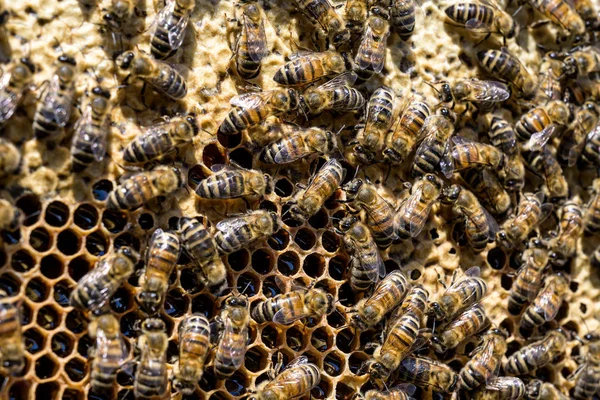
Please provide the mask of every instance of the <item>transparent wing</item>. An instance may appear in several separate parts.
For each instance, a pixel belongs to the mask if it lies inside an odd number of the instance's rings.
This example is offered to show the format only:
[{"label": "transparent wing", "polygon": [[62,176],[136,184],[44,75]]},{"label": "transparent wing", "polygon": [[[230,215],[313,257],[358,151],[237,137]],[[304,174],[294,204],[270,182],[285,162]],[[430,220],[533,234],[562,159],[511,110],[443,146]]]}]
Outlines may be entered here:
[{"label": "transparent wing", "polygon": [[10,74],[5,73],[2,77],[0,84],[0,123],[10,118],[14,113],[17,107],[18,102],[22,96],[23,91],[19,90],[18,92],[5,90],[10,80]]},{"label": "transparent wing", "polygon": [[[502,377],[500,378],[495,378],[489,381],[486,385],[486,390],[493,391],[502,391],[509,390],[519,384],[520,379],[511,377]],[[522,382],[521,383],[522,386]]]},{"label": "transparent wing", "polygon": [[244,14],[244,30],[250,57],[253,61],[258,62],[262,60],[267,55],[267,49],[266,47],[267,41],[264,24],[264,20],[261,18],[259,26],[254,26],[254,22],[252,21]]},{"label": "transparent wing", "polygon": [[362,69],[372,68],[374,72],[379,73],[382,71],[384,64],[387,34],[377,40],[374,36],[371,28],[367,27],[357,53],[358,66]]},{"label": "transparent wing", "polygon": [[[106,335],[102,329],[99,329],[96,336],[96,350],[95,357],[102,359],[113,358],[114,356],[118,356],[118,362],[121,363],[127,358],[127,349],[123,339],[119,335],[119,338],[115,339],[110,339],[106,337]],[[113,341],[118,341],[119,353],[112,354],[113,345],[112,347]]]},{"label": "transparent wing", "polygon": [[364,271],[368,278],[373,282],[378,282],[378,278],[385,276],[385,267],[383,261],[378,252],[376,261],[376,263],[374,259],[372,264],[366,265],[361,261],[365,259],[369,260],[374,257],[372,255],[365,251],[363,247],[356,243],[354,247],[356,254],[357,261],[360,265],[360,269]]},{"label": "transparent wing", "polygon": [[409,231],[412,237],[418,236],[422,230],[425,224],[426,218],[415,218],[414,215],[418,212],[417,209],[421,201],[422,191],[422,186],[418,186],[405,202],[403,208],[402,206],[399,213],[405,213],[409,216],[406,219],[410,220],[409,227],[408,231]]},{"label": "transparent wing", "polygon": [[[88,288],[92,287],[98,290],[99,297],[103,297],[110,292],[111,288],[107,287],[100,288],[96,288],[95,282],[101,281],[103,277],[108,273],[111,267],[111,263],[106,259],[104,259],[99,262],[95,268],[78,281],[77,286],[79,287]],[[104,301],[97,306],[100,307],[106,302]]]},{"label": "transparent wing", "polygon": [[[226,318],[224,322],[224,330],[220,345],[220,349],[225,349],[223,356],[229,363],[229,365],[233,365],[236,369],[241,367],[244,360],[244,356],[246,351],[246,346],[245,339],[247,336],[247,328],[244,328],[239,334],[235,332],[235,330],[230,318]],[[243,343],[238,343],[239,339],[245,342]]]},{"label": "transparent wing", "polygon": [[449,179],[451,178],[454,172],[454,161],[451,154],[451,145],[450,141],[446,141],[445,147],[444,154],[440,161],[440,168],[445,177]]},{"label": "transparent wing", "polygon": [[553,320],[556,316],[559,310],[561,303],[559,302],[557,303],[552,301],[553,296],[556,290],[556,285],[554,282],[550,282],[547,287],[540,296],[539,300],[535,302],[537,306],[543,311],[544,319],[548,322]]},{"label": "transparent wing", "polygon": [[287,365],[283,370],[291,369],[292,368],[298,366],[303,365],[308,363],[308,357],[304,356],[300,356],[296,358],[289,363]]},{"label": "transparent wing", "polygon": [[486,81],[475,79],[471,79],[468,84],[472,87],[471,95],[466,97],[464,100],[480,102],[501,102],[507,100],[510,96],[510,92],[508,86],[503,83],[495,81]]},{"label": "transparent wing", "polygon": [[269,102],[275,91],[262,91],[264,92],[251,93],[247,93],[236,96],[231,99],[229,103],[233,106],[248,109],[256,108]]},{"label": "transparent wing", "polygon": [[319,86],[318,89],[325,90],[332,90],[338,87],[345,86],[352,86],[357,79],[357,75],[352,71],[348,71],[339,75],[327,82]]},{"label": "transparent wing", "polygon": [[542,148],[548,141],[552,136],[556,129],[556,127],[554,124],[550,124],[541,131],[533,134],[530,138],[527,145],[528,149],[533,150],[538,150]]},{"label": "transparent wing", "polygon": [[469,20],[465,23],[465,27],[470,31],[477,34],[483,34],[491,32],[491,27],[488,25],[477,19],[474,18]]},{"label": "transparent wing", "polygon": [[274,314],[273,318],[273,322],[286,325],[294,322],[305,317],[305,313],[298,313],[295,316],[290,307],[284,306]]},{"label": "transparent wing", "polygon": [[477,277],[477,278],[481,276],[481,272],[480,267],[476,266],[470,268],[464,272],[465,277]]},{"label": "transparent wing", "polygon": [[178,49],[181,45],[185,37],[185,30],[190,19],[189,12],[187,14],[181,17],[177,22],[177,23],[172,26],[168,33],[169,43],[173,49]]},{"label": "transparent wing", "polygon": [[217,230],[222,231],[236,230],[248,224],[249,220],[248,219],[249,216],[242,216],[240,217],[235,217],[220,221],[216,226]]},{"label": "transparent wing", "polygon": [[58,76],[54,75],[50,82],[50,86],[43,101],[45,109],[52,111],[52,118],[58,126],[63,127],[68,123],[71,114],[73,93],[70,88],[65,91],[61,90]]},{"label": "transparent wing", "polygon": [[496,235],[500,230],[500,228],[496,220],[484,207],[480,205],[482,211],[484,215],[489,228],[487,236],[489,241],[494,241],[496,237]]},{"label": "transparent wing", "polygon": [[91,149],[94,156],[95,160],[99,162],[103,161],[107,153],[108,125],[107,123],[104,123],[99,135],[91,139]]}]

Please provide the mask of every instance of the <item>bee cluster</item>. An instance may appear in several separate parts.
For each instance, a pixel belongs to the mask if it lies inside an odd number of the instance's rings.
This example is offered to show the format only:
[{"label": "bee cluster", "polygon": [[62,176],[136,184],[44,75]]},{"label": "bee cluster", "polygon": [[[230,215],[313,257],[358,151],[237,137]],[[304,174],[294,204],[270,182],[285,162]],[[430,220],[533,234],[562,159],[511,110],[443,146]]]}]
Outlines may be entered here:
[{"label": "bee cluster", "polygon": [[419,3],[414,0],[348,0],[337,5],[325,0],[265,1],[143,0],[49,1],[46,9],[0,3],[4,73],[0,87],[0,172],[2,196],[0,200],[0,378],[8,398],[118,398],[389,399],[444,397],[490,399],[587,399],[600,394],[600,333],[595,315],[600,261],[600,179],[596,176],[600,161],[600,17],[592,1],[530,0],[521,5],[531,14],[487,0]]}]

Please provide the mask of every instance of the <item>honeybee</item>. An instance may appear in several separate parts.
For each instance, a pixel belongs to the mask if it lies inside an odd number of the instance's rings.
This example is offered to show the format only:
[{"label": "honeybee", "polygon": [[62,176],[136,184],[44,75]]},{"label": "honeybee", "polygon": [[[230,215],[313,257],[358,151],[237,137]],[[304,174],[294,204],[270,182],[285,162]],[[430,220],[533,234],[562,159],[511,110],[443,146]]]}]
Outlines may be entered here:
[{"label": "honeybee", "polygon": [[564,58],[561,73],[570,78],[585,77],[596,79],[596,75],[600,69],[600,52],[593,47],[587,47],[582,49],[571,52]]},{"label": "honeybee", "polygon": [[370,79],[373,73],[380,73],[383,69],[385,61],[387,39],[389,35],[389,25],[388,23],[389,15],[379,7],[373,7],[371,11],[364,34],[363,35],[354,60],[358,68],[355,71],[358,77],[358,83],[362,83]]},{"label": "honeybee", "polygon": [[583,34],[585,31],[585,24],[572,5],[568,2],[557,0],[527,0],[527,3],[533,8],[545,16],[554,24],[568,31],[572,34]]},{"label": "honeybee", "polygon": [[380,322],[384,316],[394,309],[400,304],[411,287],[405,275],[400,270],[395,270],[383,278],[375,287],[370,297],[363,299],[357,303],[349,324],[358,330],[364,331]]},{"label": "honeybee", "polygon": [[549,261],[549,252],[544,242],[537,238],[533,238],[529,241],[528,248],[523,252],[522,259],[522,264],[513,283],[509,294],[508,309],[513,315],[518,315],[527,303],[533,301],[536,297],[540,289],[543,272]]},{"label": "honeybee", "polygon": [[90,391],[97,394],[103,394],[109,397],[114,396],[114,386],[117,374],[128,354],[120,329],[120,324],[118,319],[112,313],[108,313],[99,316],[91,321],[88,327],[89,331],[89,336],[94,339],[96,344],[93,353],[93,358],[90,375]]},{"label": "honeybee", "polygon": [[518,149],[516,135],[513,126],[507,122],[504,118],[494,115],[492,118],[488,132],[490,144],[499,149],[506,155],[511,156],[518,153],[519,147]]},{"label": "honeybee", "polygon": [[582,159],[586,162],[595,166],[600,166],[600,122],[587,134],[585,141],[584,147],[582,153]]},{"label": "honeybee", "polygon": [[546,146],[539,151],[533,151],[525,153],[525,159],[533,172],[543,177],[545,181],[543,188],[546,197],[553,203],[557,203],[561,202],[569,196],[569,185],[564,175],[563,170],[549,146]]},{"label": "honeybee", "polygon": [[204,284],[211,287],[221,285],[226,279],[226,268],[221,259],[218,246],[214,238],[205,226],[201,223],[194,219],[184,217],[179,220],[179,232],[182,243],[187,253],[197,265],[199,270],[198,274]]},{"label": "honeybee", "polygon": [[533,96],[537,88],[536,82],[533,77],[515,56],[511,55],[504,47],[502,50],[485,50],[477,52],[477,57],[483,69],[491,75],[508,82],[519,92],[526,97]]},{"label": "honeybee", "polygon": [[551,258],[551,264],[558,266],[564,266],[570,258],[574,256],[577,248],[577,242],[584,230],[584,218],[583,211],[578,201],[574,200],[570,200],[565,203],[562,208],[562,213],[560,223],[560,232],[558,236],[550,240]]},{"label": "honeybee", "polygon": [[229,254],[239,250],[259,240],[270,236],[279,230],[282,224],[281,218],[276,213],[264,210],[257,210],[243,215],[223,220],[216,225],[217,231],[214,236],[219,252],[223,254]]},{"label": "honeybee", "polygon": [[127,246],[123,246],[98,261],[95,267],[79,280],[76,287],[72,292],[70,298],[70,305],[78,309],[94,311],[104,306],[109,299],[117,290],[129,277],[133,272],[135,266],[139,260],[140,256],[135,250]]},{"label": "honeybee", "polygon": [[195,191],[199,197],[209,199],[230,199],[244,197],[252,197],[257,198],[273,192],[273,180],[270,175],[265,174],[261,171],[257,170],[246,169],[238,166],[231,166],[220,164],[211,166],[213,174],[199,183]]},{"label": "honeybee", "polygon": [[484,0],[480,2],[463,2],[454,4],[446,8],[445,13],[449,19],[459,26],[463,26],[471,32],[479,36],[483,34],[487,34],[486,38],[493,33],[502,35],[505,41],[518,36],[519,31],[518,26],[511,16],[490,1]]},{"label": "honeybee", "polygon": [[136,7],[136,0],[111,0],[110,6],[106,13],[102,17],[109,28],[113,30],[118,31],[122,29],[124,24],[132,18],[134,14]]},{"label": "honeybee", "polygon": [[303,222],[318,212],[325,202],[338,188],[345,176],[345,170],[342,166],[336,159],[332,158],[325,163],[310,180],[308,186],[299,196],[295,204],[290,207],[289,212],[292,218],[295,220]]},{"label": "honeybee", "polygon": [[82,172],[95,161],[101,162],[104,158],[106,154],[108,127],[107,123],[109,118],[111,105],[110,100],[111,96],[110,92],[99,86],[93,88],[86,107],[74,130],[71,148],[72,164],[72,170],[75,172]]},{"label": "honeybee", "polygon": [[283,325],[288,325],[300,319],[311,317],[319,319],[324,316],[331,314],[334,310],[334,297],[330,294],[319,288],[300,288],[290,292],[277,295],[260,302],[252,311],[252,317],[257,323],[272,322]]},{"label": "honeybee", "polygon": [[417,5],[414,0],[391,0],[389,10],[392,27],[402,40],[407,41],[412,35],[414,31]]},{"label": "honeybee", "polygon": [[33,128],[35,136],[39,139],[57,136],[69,121],[73,106],[73,102],[75,95],[75,82],[77,71],[77,65],[76,61],[72,56],[62,55],[57,58],[57,65],[48,87],[43,96],[41,102],[38,103],[34,117]]},{"label": "honeybee", "polygon": [[558,154],[558,159],[563,163],[570,167],[575,165],[585,146],[587,136],[600,121],[600,112],[596,105],[592,102],[588,101],[575,113],[574,121],[572,125],[572,129],[562,137]]},{"label": "honeybee", "polygon": [[273,379],[260,385],[260,388],[250,395],[249,400],[284,400],[297,398],[310,392],[312,388],[319,384],[321,378],[321,374],[319,368],[315,364],[309,363],[307,357],[301,356],[292,361]]},{"label": "honeybee", "polygon": [[148,318],[142,322],[142,334],[138,339],[138,347],[140,350],[140,361],[136,371],[134,382],[134,392],[135,398],[162,398],[167,394],[168,388],[167,350],[168,344],[168,338],[166,334],[166,327],[164,322],[157,318]]},{"label": "honeybee", "polygon": [[453,349],[466,339],[473,336],[489,325],[490,322],[485,312],[485,310],[481,304],[476,304],[463,312],[451,322],[443,328],[440,334],[432,335],[431,340],[433,346],[436,352],[443,353],[450,349]]},{"label": "honeybee", "polygon": [[596,333],[589,333],[584,336],[584,340],[588,343],[586,344],[587,352],[582,363],[576,371],[572,379],[574,382],[574,398],[579,400],[588,399],[600,390],[600,336]]},{"label": "honeybee", "polygon": [[12,143],[8,140],[0,137],[0,178],[3,178],[9,175],[18,174],[21,168],[22,164],[22,155],[19,149]]},{"label": "honeybee", "polygon": [[527,386],[527,391],[526,398],[532,400],[569,400],[570,398],[558,390],[553,384],[536,379],[532,379],[534,380],[530,380]]},{"label": "honeybee", "polygon": [[364,24],[367,19],[368,13],[368,0],[346,0],[345,9],[345,13],[346,27],[351,30],[360,30]]},{"label": "honeybee", "polygon": [[430,115],[425,121],[420,134],[424,139],[419,146],[416,151],[412,172],[412,177],[419,177],[429,173],[433,173],[439,170],[448,178],[452,177],[453,169],[453,161],[450,154],[451,144],[450,140],[454,133],[454,127],[450,120],[446,117],[441,115]]},{"label": "honeybee", "polygon": [[217,376],[221,379],[231,376],[243,363],[247,347],[250,317],[248,309],[249,305],[247,299],[243,296],[232,296],[227,298],[219,316],[217,320],[220,333],[217,345],[217,349],[214,360],[214,369]]},{"label": "honeybee", "polygon": [[476,142],[466,138],[458,136],[455,136],[451,139],[454,144],[451,154],[454,165],[454,170],[458,171],[470,168],[478,168],[485,167],[497,170],[504,168],[506,156],[500,150],[493,146],[482,143]]},{"label": "honeybee", "polygon": [[588,203],[586,207],[584,220],[586,232],[587,231],[594,234],[600,231],[600,179],[595,179],[593,183],[591,188],[592,196]]},{"label": "honeybee", "polygon": [[328,37],[336,49],[350,42],[351,36],[349,29],[346,28],[344,21],[337,13],[328,0],[294,0],[298,7],[313,24],[318,24]]},{"label": "honeybee", "polygon": [[127,80],[131,77],[141,79],[159,92],[173,100],[181,100],[187,95],[187,84],[183,76],[174,68],[165,62],[156,60],[147,54],[137,51],[128,51],[118,56],[115,62],[122,74],[128,74],[125,80]]},{"label": "honeybee", "polygon": [[184,395],[191,395],[195,389],[203,374],[206,359],[211,346],[210,343],[210,327],[207,318],[201,314],[196,313],[188,316],[180,323],[178,331],[179,349],[179,359],[176,365],[174,375],[173,386]]},{"label": "honeybee", "polygon": [[176,151],[179,146],[192,142],[193,138],[199,133],[199,127],[197,121],[194,115],[186,115],[188,116],[175,117],[164,123],[153,125],[146,129],[132,140],[123,151],[123,160],[129,163],[144,163],[158,159],[172,151]]},{"label": "honeybee", "polygon": [[505,336],[499,329],[491,329],[484,334],[482,340],[482,344],[470,354],[470,358],[461,370],[459,374],[458,383],[458,388],[465,390],[472,390],[492,379],[497,375],[500,368],[502,357],[507,349],[507,345]]},{"label": "honeybee", "polygon": [[261,161],[269,164],[285,164],[293,162],[303,158],[315,155],[327,155],[332,153],[338,149],[336,135],[331,131],[315,127],[306,128],[294,127],[290,132],[280,139],[268,144],[261,153],[260,158]]},{"label": "honeybee", "polygon": [[600,27],[600,18],[597,11],[596,7],[594,7],[594,3],[590,0],[573,0],[573,6],[584,22],[588,30],[596,29]]},{"label": "honeybee", "polygon": [[493,174],[489,170],[485,169],[481,170],[476,168],[472,168],[461,173],[463,179],[467,185],[480,201],[484,207],[494,215],[502,215],[507,212],[511,205],[511,197],[501,185]]},{"label": "honeybee", "polygon": [[514,377],[496,377],[491,382],[486,383],[484,387],[480,387],[475,394],[474,398],[477,400],[518,400],[524,397],[526,392],[526,387],[521,379]]},{"label": "honeybee", "polygon": [[349,216],[342,219],[339,224],[339,233],[343,235],[342,241],[347,252],[352,257],[350,283],[351,287],[357,291],[367,290],[385,276],[385,267],[377,246],[367,226],[361,222],[356,216]]},{"label": "honeybee", "polygon": [[[506,100],[510,97],[510,89],[503,83],[495,81],[485,81],[473,78],[471,79],[464,79],[451,84],[446,81],[437,82],[431,86],[437,91],[440,102],[448,104],[451,110],[460,113],[465,113],[470,109],[469,105],[471,102],[478,103],[489,103],[502,102]],[[472,3],[468,5],[473,5],[476,3]]]},{"label": "honeybee", "polygon": [[289,56],[289,61],[275,73],[273,80],[280,85],[291,86],[299,86],[308,84],[329,76],[342,74],[348,70],[350,65],[347,56],[336,51],[314,52],[303,51],[294,53]]},{"label": "honeybee", "polygon": [[311,87],[304,92],[300,99],[300,106],[304,113],[317,114],[327,110],[340,111],[350,111],[364,107],[365,100],[361,93],[356,89],[350,86],[356,81],[357,75],[353,72],[346,72],[323,84],[315,88]]},{"label": "honeybee", "polygon": [[434,316],[438,321],[451,321],[463,311],[482,300],[487,294],[487,285],[484,279],[480,277],[480,267],[472,267],[465,271],[462,278],[456,280],[456,272],[453,276],[452,282],[449,288],[447,288],[437,302],[430,303],[430,314]]},{"label": "honeybee", "polygon": [[543,147],[548,141],[557,129],[565,127],[569,122],[571,115],[570,109],[568,105],[562,101],[558,100],[554,100],[542,107],[537,107],[529,111],[521,117],[515,126],[515,131],[518,137],[524,141],[528,141],[528,149],[532,150],[536,150]]},{"label": "honeybee", "polygon": [[21,211],[16,207],[9,201],[5,199],[0,199],[0,231],[7,231],[12,232],[19,228],[20,222]]},{"label": "honeybee", "polygon": [[230,100],[230,104],[234,106],[220,126],[218,132],[219,134],[228,135],[232,135],[256,125],[268,118],[269,116],[287,112],[297,109],[300,101],[300,94],[294,89],[274,89],[274,90],[242,94],[234,97]]},{"label": "honeybee", "polygon": [[151,52],[155,59],[160,60],[164,60],[174,55],[180,47],[183,42],[185,36],[185,32],[191,13],[195,6],[195,0],[170,0],[165,2],[165,6],[161,9],[156,18],[155,25],[155,30],[152,35],[150,44]]},{"label": "honeybee", "polygon": [[417,237],[423,229],[426,223],[433,205],[440,196],[443,184],[442,180],[432,174],[427,174],[415,182],[411,189],[411,194],[400,206],[396,215],[396,224],[397,234],[401,239],[405,239]]},{"label": "honeybee", "polygon": [[107,209],[135,210],[152,199],[161,196],[166,196],[183,187],[185,183],[185,177],[182,172],[178,167],[158,166],[152,170],[139,173],[126,179],[109,194],[107,201]]},{"label": "honeybee", "polygon": [[155,314],[163,304],[168,287],[169,278],[178,259],[180,253],[181,247],[178,236],[172,232],[156,229],[153,234],[148,244],[146,256],[146,265],[144,273],[140,281],[141,290],[136,297],[141,308],[148,314]]},{"label": "honeybee", "polygon": [[511,247],[516,246],[524,241],[533,230],[539,224],[549,215],[553,208],[552,204],[544,203],[544,195],[541,191],[536,193],[523,193],[519,203],[517,213],[505,221],[502,226],[502,230],[498,233],[497,238],[504,246]]},{"label": "honeybee", "polygon": [[366,118],[366,122],[363,128],[359,132],[356,138],[357,145],[354,146],[354,153],[359,160],[365,164],[369,164],[373,163],[377,155],[381,152],[386,135],[393,122],[394,114],[394,105],[395,95],[392,89],[386,86],[380,86],[372,95],[367,105]]},{"label": "honeybee", "polygon": [[568,338],[565,332],[560,328],[549,332],[540,340],[523,347],[511,355],[507,360],[504,366],[506,373],[510,375],[521,375],[530,373],[531,371],[542,367],[550,363],[564,353],[568,342]]},{"label": "honeybee", "polygon": [[255,2],[251,2],[243,5],[243,17],[242,30],[238,38],[235,53],[237,74],[244,79],[252,79],[258,76],[261,70],[261,60],[268,54],[266,37],[263,16],[259,5]]},{"label": "honeybee", "polygon": [[12,117],[25,91],[32,88],[33,78],[36,68],[29,58],[23,57],[13,64],[9,71],[2,76],[2,81],[0,81],[0,125]]},{"label": "honeybee", "polygon": [[438,392],[445,393],[450,393],[454,391],[459,376],[447,364],[424,357],[415,357],[407,356],[400,364],[398,371],[399,378],[403,381],[409,382],[425,389],[430,388]]},{"label": "honeybee", "polygon": [[0,289],[0,365],[2,369],[12,376],[20,374],[25,365],[25,348],[21,328],[21,324],[18,310],[10,301],[6,293]]},{"label": "honeybee", "polygon": [[411,395],[415,393],[416,389],[415,385],[409,384],[400,384],[393,387],[384,391],[375,390],[375,389],[367,391],[364,396],[360,396],[356,397],[363,400],[410,400],[412,399]]},{"label": "honeybee", "polygon": [[526,331],[530,331],[546,322],[552,321],[556,316],[569,288],[569,278],[560,271],[546,279],[546,286],[535,299],[527,308],[524,313],[521,322],[521,328]]},{"label": "honeybee", "polygon": [[430,116],[431,111],[428,105],[421,100],[413,99],[402,113],[395,126],[387,135],[385,141],[385,148],[383,154],[386,161],[398,164],[402,163],[412,151],[419,137],[425,121]]}]

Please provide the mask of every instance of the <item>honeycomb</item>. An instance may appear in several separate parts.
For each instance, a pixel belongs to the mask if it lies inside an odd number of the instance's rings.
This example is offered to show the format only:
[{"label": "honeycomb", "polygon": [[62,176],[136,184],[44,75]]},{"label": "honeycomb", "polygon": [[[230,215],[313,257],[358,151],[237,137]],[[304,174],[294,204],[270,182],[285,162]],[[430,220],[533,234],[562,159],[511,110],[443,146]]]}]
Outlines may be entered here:
[{"label": "honeycomb", "polygon": [[[86,331],[90,316],[69,306],[68,298],[75,285],[103,255],[126,244],[143,253],[153,229],[175,227],[180,216],[205,216],[211,227],[226,216],[261,207],[283,214],[299,189],[321,160],[300,162],[291,167],[271,168],[259,162],[256,151],[274,138],[260,126],[230,137],[216,136],[216,130],[230,108],[229,101],[244,84],[228,73],[240,9],[230,0],[197,0],[182,49],[175,58],[187,80],[190,89],[184,101],[168,102],[137,80],[118,88],[112,56],[124,48],[148,49],[151,24],[163,1],[138,0],[134,22],[123,37],[115,38],[103,28],[102,13],[111,1],[26,0],[6,3],[11,13],[6,29],[5,57],[15,59],[28,53],[41,68],[35,75],[36,89],[26,94],[16,114],[3,126],[2,135],[18,145],[23,154],[23,174],[7,179],[2,186],[2,197],[12,199],[23,215],[21,230],[3,233],[0,254],[0,286],[19,306],[26,349],[26,366],[20,377],[1,377],[4,399],[82,399],[87,397],[90,363],[86,355],[93,343]],[[378,340],[382,325],[356,335],[347,325],[347,313],[364,294],[354,293],[348,282],[349,259],[332,224],[346,213],[339,190],[318,213],[303,224],[284,218],[283,228],[267,240],[224,257],[228,271],[227,290],[217,295],[198,285],[183,255],[169,281],[168,295],[159,316],[167,324],[169,369],[177,359],[177,326],[186,314],[199,311],[212,320],[229,292],[246,294],[252,304],[282,292],[277,281],[282,280],[288,287],[295,282],[315,283],[337,298],[336,311],[321,320],[312,319],[287,326],[251,323],[250,340],[244,364],[228,381],[217,380],[208,366],[193,399],[237,399],[268,378],[268,371],[281,352],[285,363],[303,354],[323,371],[321,382],[310,392],[313,399],[349,399],[373,386],[358,370],[374,351],[367,345]],[[395,245],[382,252],[387,272],[401,268],[412,281],[424,284],[434,298],[443,291],[437,276],[448,282],[455,269],[481,266],[491,294],[482,301],[493,323],[509,332],[507,357],[526,343],[518,330],[518,323],[505,309],[517,258],[492,244],[478,255],[454,240],[448,210],[438,205],[434,209],[421,237]],[[69,171],[69,143],[48,146],[35,140],[31,126],[37,98],[51,74],[55,59],[64,52],[78,60],[77,98],[100,79],[112,88],[114,105],[111,115],[109,158],[77,176]],[[193,144],[182,149],[173,160],[183,162],[189,187],[131,213],[107,210],[104,202],[120,177],[130,173],[122,168],[121,150],[141,129],[164,117],[195,111],[202,129]],[[384,73],[365,85],[368,93],[383,83],[399,93],[420,92],[435,103],[433,92],[423,81],[478,75],[472,42],[444,23],[442,5],[425,0],[418,11],[416,33],[405,43],[394,34],[389,39]],[[590,266],[589,257],[599,243],[596,237],[583,237],[572,265],[570,290],[555,322],[581,335],[598,327],[600,276]],[[277,87],[271,78],[298,44],[311,48],[312,25],[288,2],[264,0],[269,54],[263,62],[261,75],[253,82],[265,90]],[[231,162],[263,170],[274,175],[276,191],[256,201],[201,201],[191,192],[212,166]],[[138,290],[142,261],[133,276],[110,300],[110,310],[118,317],[132,361],[140,323],[145,317],[133,299]],[[535,45],[552,43],[556,32],[548,25],[538,30],[522,29],[520,47],[509,41],[509,48],[533,72],[541,61]],[[564,359],[537,371],[535,376],[569,390],[568,376],[578,367],[572,357],[579,355],[582,345],[572,340]],[[386,167],[373,166],[361,169],[388,199],[401,194],[405,171],[393,171],[388,178]],[[342,139],[351,134],[346,127],[356,125],[357,115],[334,116],[326,113],[306,123],[300,116],[294,120],[300,124],[323,125],[341,133]],[[568,167],[566,174],[571,186],[571,195],[586,201],[593,173]],[[458,372],[477,344],[474,337],[442,359]],[[133,399],[133,375],[126,367],[117,375],[118,399]],[[346,182],[354,176],[355,169],[348,156]],[[418,389],[415,398],[428,398],[432,394]],[[519,17],[520,26],[526,26],[524,15]]]}]

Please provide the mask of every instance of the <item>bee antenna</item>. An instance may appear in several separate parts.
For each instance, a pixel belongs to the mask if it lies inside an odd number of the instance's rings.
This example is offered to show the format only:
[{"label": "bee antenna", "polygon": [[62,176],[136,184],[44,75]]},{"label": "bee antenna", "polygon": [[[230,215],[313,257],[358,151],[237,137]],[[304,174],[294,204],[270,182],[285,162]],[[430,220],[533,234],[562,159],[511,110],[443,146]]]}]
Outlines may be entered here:
[{"label": "bee antenna", "polygon": [[440,94],[440,91],[431,83],[425,80],[423,80],[423,82],[432,88],[436,93]]},{"label": "bee antenna", "polygon": [[244,289],[241,293],[238,294],[243,295],[244,295],[244,294],[249,287],[251,283],[251,281],[249,281]]}]

